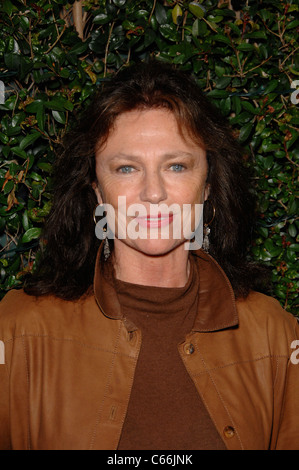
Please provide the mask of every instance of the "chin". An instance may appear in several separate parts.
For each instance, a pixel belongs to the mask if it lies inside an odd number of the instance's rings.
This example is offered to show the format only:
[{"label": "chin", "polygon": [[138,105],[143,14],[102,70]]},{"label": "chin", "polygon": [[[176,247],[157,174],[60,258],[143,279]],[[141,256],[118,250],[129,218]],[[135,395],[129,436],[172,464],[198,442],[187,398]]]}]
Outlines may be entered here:
[{"label": "chin", "polygon": [[165,240],[160,239],[156,240],[140,240],[132,245],[134,249],[145,255],[152,256],[163,256],[177,249],[183,244],[185,243],[185,240]]}]

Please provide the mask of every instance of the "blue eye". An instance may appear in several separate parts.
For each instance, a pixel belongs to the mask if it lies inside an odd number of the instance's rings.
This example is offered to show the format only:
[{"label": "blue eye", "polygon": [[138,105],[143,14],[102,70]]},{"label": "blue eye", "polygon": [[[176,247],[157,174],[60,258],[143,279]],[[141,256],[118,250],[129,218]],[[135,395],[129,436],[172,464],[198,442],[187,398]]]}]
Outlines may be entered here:
[{"label": "blue eye", "polygon": [[180,172],[184,170],[184,166],[180,164],[173,164],[172,166],[171,164],[171,169],[172,167],[173,171],[178,172]]},{"label": "blue eye", "polygon": [[123,166],[118,169],[118,170],[120,173],[127,174],[131,173],[133,171],[133,167],[129,166]]}]

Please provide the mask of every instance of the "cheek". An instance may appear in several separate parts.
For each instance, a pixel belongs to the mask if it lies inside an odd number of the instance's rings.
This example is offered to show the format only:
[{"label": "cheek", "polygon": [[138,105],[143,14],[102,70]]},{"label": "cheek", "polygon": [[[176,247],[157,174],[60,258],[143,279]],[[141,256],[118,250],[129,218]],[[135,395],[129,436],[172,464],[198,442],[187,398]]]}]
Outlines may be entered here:
[{"label": "cheek", "polygon": [[122,189],[119,185],[115,184],[115,183],[114,179],[108,176],[106,177],[102,175],[97,175],[98,177],[98,189],[104,203],[115,205],[117,201],[119,195],[122,195]]},{"label": "cheek", "polygon": [[191,179],[181,190],[177,189],[176,196],[182,203],[197,204],[203,204],[207,197],[208,193],[208,188],[204,181],[199,182],[198,179]]}]

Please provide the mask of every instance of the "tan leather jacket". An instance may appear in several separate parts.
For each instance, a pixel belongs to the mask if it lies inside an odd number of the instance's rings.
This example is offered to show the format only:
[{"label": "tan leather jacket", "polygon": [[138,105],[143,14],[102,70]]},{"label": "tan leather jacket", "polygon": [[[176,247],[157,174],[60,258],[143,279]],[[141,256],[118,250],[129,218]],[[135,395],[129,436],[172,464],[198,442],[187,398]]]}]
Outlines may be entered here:
[{"label": "tan leather jacket", "polygon": [[[141,332],[122,317],[116,294],[102,276],[97,266],[94,284],[94,294],[72,303],[51,297],[35,298],[18,291],[9,292],[0,304],[0,336],[2,351],[0,369],[0,449],[108,449],[117,449],[128,405],[141,343]],[[299,449],[299,366],[294,341],[299,338],[299,330],[296,318],[282,309],[276,300],[254,292],[245,300],[235,300],[231,286],[218,264],[202,251],[195,254],[199,266],[200,288],[198,315],[192,331],[178,347],[182,360],[227,448],[233,450]]]}]

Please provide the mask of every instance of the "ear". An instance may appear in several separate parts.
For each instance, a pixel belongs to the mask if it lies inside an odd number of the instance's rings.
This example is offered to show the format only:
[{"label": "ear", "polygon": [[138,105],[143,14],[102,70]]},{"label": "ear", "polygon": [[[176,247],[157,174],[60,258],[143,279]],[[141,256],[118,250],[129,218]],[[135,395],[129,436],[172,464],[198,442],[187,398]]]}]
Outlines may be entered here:
[{"label": "ear", "polygon": [[210,191],[211,187],[209,183],[207,184],[206,185],[204,191],[204,201],[208,200],[210,193]]},{"label": "ear", "polygon": [[101,192],[99,186],[97,182],[93,182],[92,185],[92,187],[95,192],[97,198],[98,204],[102,204],[103,202],[103,200]]}]

